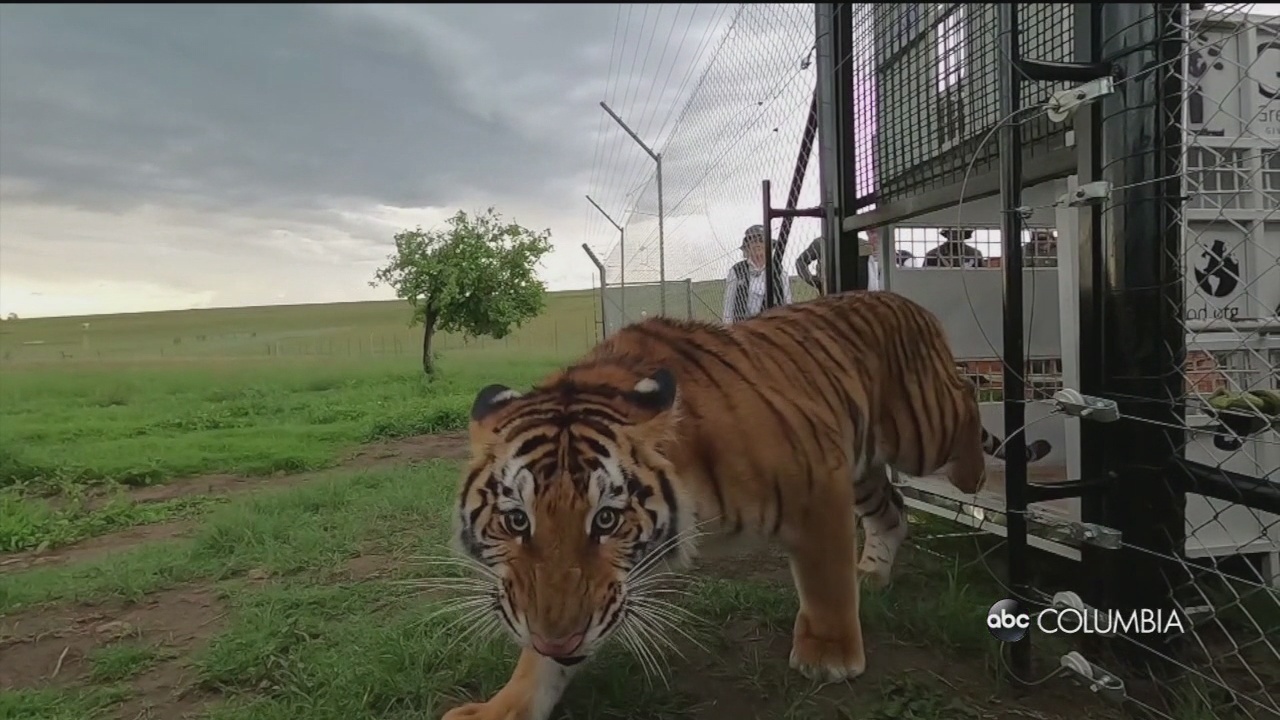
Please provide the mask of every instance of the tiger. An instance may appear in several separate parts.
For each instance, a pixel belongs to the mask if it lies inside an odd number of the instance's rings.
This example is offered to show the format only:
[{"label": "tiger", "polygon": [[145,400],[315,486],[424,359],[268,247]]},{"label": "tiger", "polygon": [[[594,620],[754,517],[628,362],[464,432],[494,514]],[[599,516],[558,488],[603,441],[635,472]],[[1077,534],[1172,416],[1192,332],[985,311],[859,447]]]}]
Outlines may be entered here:
[{"label": "tiger", "polygon": [[[985,454],[1004,460],[1003,441],[982,427],[975,386],[960,373],[939,319],[919,303],[890,291],[852,291],[772,308],[732,326],[657,316],[622,327],[579,359],[523,393],[498,383],[481,389],[474,398],[469,423],[470,460],[460,481],[452,547],[491,580],[492,608],[521,649],[512,676],[488,701],[464,704],[445,713],[442,720],[547,720],[583,661],[626,625],[643,602],[646,571],[659,561],[670,567],[687,566],[696,557],[699,527],[716,536],[745,535],[779,544],[788,556],[799,606],[794,622],[789,666],[808,677],[832,682],[858,677],[866,665],[859,609],[859,573],[878,586],[888,584],[895,556],[907,533],[903,494],[889,481],[888,468],[919,477],[943,470],[954,488],[974,494],[986,484]],[[1051,450],[1046,440],[1029,443],[1028,460],[1037,462]],[[856,528],[860,518],[866,542],[859,557]]]}]

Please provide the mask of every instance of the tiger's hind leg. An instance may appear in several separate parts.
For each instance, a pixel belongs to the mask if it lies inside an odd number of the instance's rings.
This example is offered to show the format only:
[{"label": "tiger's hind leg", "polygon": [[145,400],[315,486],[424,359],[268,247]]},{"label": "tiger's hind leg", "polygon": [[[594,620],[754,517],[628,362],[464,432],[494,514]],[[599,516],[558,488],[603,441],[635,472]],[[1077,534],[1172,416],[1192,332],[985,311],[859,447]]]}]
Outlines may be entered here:
[{"label": "tiger's hind leg", "polygon": [[896,555],[909,533],[904,499],[900,491],[891,483],[885,466],[874,462],[854,484],[855,499],[854,509],[864,528],[865,540],[857,567],[859,572],[867,576],[874,587],[883,587],[889,584]]},{"label": "tiger's hind leg", "polygon": [[850,498],[847,485],[836,491],[812,498],[805,516],[787,531],[787,548],[800,607],[795,620],[790,665],[811,679],[833,682],[854,678],[865,671],[865,653],[859,614],[859,591],[855,568],[857,536],[854,514],[849,511]]}]

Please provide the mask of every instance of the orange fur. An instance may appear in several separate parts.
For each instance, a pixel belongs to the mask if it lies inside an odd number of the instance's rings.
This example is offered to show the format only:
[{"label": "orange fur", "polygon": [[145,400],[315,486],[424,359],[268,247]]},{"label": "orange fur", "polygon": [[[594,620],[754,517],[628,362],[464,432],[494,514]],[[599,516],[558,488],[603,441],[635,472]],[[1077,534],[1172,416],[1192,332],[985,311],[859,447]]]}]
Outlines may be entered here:
[{"label": "orange fur", "polygon": [[[984,452],[998,454],[998,440],[982,429],[974,387],[959,374],[939,320],[915,302],[889,292],[852,292],[777,308],[730,327],[655,317],[623,328],[575,363],[523,395],[495,385],[477,395],[471,428],[473,458],[459,496],[458,549],[497,573],[494,594],[503,621],[525,650],[516,676],[493,700],[452,710],[445,720],[545,720],[581,659],[628,622],[633,608],[643,608],[646,569],[659,557],[689,560],[695,546],[690,532],[701,522],[728,534],[751,533],[776,540],[788,552],[800,601],[790,663],[807,675],[834,680],[853,678],[866,668],[858,607],[858,569],[884,583],[906,528],[901,495],[888,481],[887,467],[920,477],[943,468],[956,488],[975,493],[985,482]],[[855,527],[860,516],[867,530],[867,548],[858,559]],[[1032,460],[1048,446],[1034,444]]]}]

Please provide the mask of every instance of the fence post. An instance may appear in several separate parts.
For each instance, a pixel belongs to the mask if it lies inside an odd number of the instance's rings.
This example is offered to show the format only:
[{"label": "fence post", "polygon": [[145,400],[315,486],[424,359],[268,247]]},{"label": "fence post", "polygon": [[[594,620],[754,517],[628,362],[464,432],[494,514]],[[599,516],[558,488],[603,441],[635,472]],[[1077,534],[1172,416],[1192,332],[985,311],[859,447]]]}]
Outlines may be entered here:
[{"label": "fence post", "polygon": [[[854,37],[853,12],[860,4],[850,3],[832,4],[833,11],[831,25],[833,73],[835,80],[834,102],[837,125],[834,140],[838,167],[837,214],[837,230],[839,247],[836,292],[867,288],[868,268],[867,257],[861,254],[856,232],[845,232],[844,219],[856,213],[861,208],[857,184],[857,125],[855,97],[858,92],[866,92],[865,88],[855,89]],[[873,76],[871,82],[878,85],[878,76]]]},{"label": "fence post", "polygon": [[[620,273],[619,282],[619,312],[624,324],[626,321],[626,280],[625,267],[626,263],[625,244],[625,227],[616,221],[593,199],[588,194],[586,198],[593,207],[612,225],[619,231],[619,238]],[[602,303],[602,324],[604,309]]]},{"label": "fence post", "polygon": [[[1180,58],[1183,49],[1181,4],[1106,3],[1094,6],[1100,14],[1101,57],[1112,58],[1126,86],[1101,99],[1101,179],[1111,183],[1112,194],[1102,218],[1101,287],[1101,393],[1117,402],[1123,418],[1099,434],[1103,468],[1118,479],[1109,484],[1101,505],[1102,524],[1120,531],[1124,543],[1110,576],[1102,580],[1110,592],[1109,607],[1119,611],[1175,608],[1172,594],[1185,567],[1180,560],[1185,550],[1185,492],[1170,479],[1171,456],[1177,456],[1185,444],[1182,365],[1185,351],[1180,209],[1183,184],[1179,173],[1182,148]],[[1159,628],[1154,632],[1135,632],[1114,647],[1117,655],[1155,669],[1150,661],[1175,655],[1176,639]]]},{"label": "fence post", "polygon": [[827,209],[821,206],[805,208],[773,208],[771,202],[771,181],[765,178],[762,182],[762,209],[765,251],[765,291],[764,308],[772,308],[779,304],[783,296],[776,282],[788,280],[785,272],[780,272],[779,264],[782,260],[780,253],[774,251],[774,239],[772,233],[772,221],[777,218],[790,219],[797,217],[808,217],[820,219],[827,215]]},{"label": "fence post", "polygon": [[601,333],[601,340],[605,339],[606,335],[606,272],[605,267],[591,249],[587,243],[583,243],[582,248],[597,268],[600,276],[600,293]]},{"label": "fence post", "polygon": [[823,242],[820,256],[823,288],[826,293],[833,292],[837,285],[841,218],[838,212],[838,194],[839,182],[837,142],[838,124],[835,103],[836,96],[835,71],[835,41],[831,30],[835,15],[836,4],[818,3],[815,7],[815,99],[818,110],[818,130],[817,134],[819,177],[821,204],[825,210],[822,228]]},{"label": "fence post", "polygon": [[[1019,68],[1020,54],[1018,7],[1013,3],[999,3],[996,8],[1003,60],[1000,64],[1000,90],[999,115],[1006,122],[999,130],[1000,165],[999,172],[1002,206],[1001,217],[1003,293],[1003,382],[1002,386],[1005,442],[1005,478],[1009,584],[1015,600],[1024,607],[1029,601],[1029,556],[1027,518],[1027,472],[1026,439],[1024,434],[1026,394],[1023,380],[1027,369],[1023,345],[1024,305],[1020,206],[1022,202],[1022,124],[1015,121],[1022,109]],[[1028,632],[1011,648],[1011,664],[1015,677],[1029,678],[1031,659],[1031,636]]]},{"label": "fence post", "polygon": [[600,105],[619,126],[655,161],[656,170],[658,213],[659,284],[662,289],[660,296],[660,313],[666,316],[666,304],[665,289],[666,283],[665,260],[665,244],[663,171],[662,154],[653,150],[650,146],[642,141],[639,137],[609,106],[606,102],[600,101]]},{"label": "fence post", "polygon": [[775,294],[780,289],[776,287],[777,282],[776,271],[781,258],[775,251],[775,242],[772,231],[772,223],[773,217],[771,199],[771,181],[765,178],[762,182],[762,206],[765,259],[765,295],[762,308],[769,309],[780,303],[776,302]]}]

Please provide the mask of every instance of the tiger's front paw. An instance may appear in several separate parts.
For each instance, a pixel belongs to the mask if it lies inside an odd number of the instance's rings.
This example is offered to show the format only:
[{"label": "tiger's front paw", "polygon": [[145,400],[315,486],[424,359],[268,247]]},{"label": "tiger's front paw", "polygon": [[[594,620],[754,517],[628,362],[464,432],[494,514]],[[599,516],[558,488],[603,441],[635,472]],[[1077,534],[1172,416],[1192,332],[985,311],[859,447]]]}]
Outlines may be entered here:
[{"label": "tiger's front paw", "polygon": [[445,713],[442,720],[528,720],[528,714],[496,698],[485,703],[470,703],[452,709]]},{"label": "tiger's front paw", "polygon": [[866,664],[861,630],[856,621],[843,627],[835,624],[819,629],[802,611],[797,617],[790,660],[790,666],[810,679],[822,682],[838,682],[855,678],[865,671]]}]

